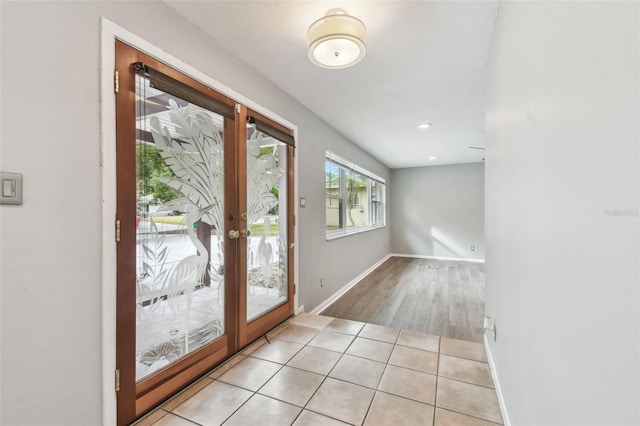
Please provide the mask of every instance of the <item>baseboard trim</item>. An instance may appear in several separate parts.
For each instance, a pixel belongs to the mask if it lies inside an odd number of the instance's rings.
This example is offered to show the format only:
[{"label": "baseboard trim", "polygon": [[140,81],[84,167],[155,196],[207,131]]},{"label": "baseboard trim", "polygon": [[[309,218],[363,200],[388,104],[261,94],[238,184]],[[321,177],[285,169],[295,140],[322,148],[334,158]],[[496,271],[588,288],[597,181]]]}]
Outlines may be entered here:
[{"label": "baseboard trim", "polygon": [[479,263],[485,263],[485,259],[475,258],[461,258],[451,257],[433,256],[429,256],[413,254],[409,254],[391,253],[390,256],[393,257],[398,257],[419,258],[426,259],[441,260],[464,261]]},{"label": "baseboard trim", "polygon": [[315,308],[309,314],[318,314],[327,308],[354,286],[377,268],[392,256],[391,254],[388,254],[344,286],[337,291]]},{"label": "baseboard trim", "polygon": [[498,401],[503,421],[504,426],[511,426],[511,424],[500,383],[494,361],[489,344],[487,338],[486,333],[484,336],[484,344],[485,350],[487,354],[488,361],[491,373],[494,383]]}]

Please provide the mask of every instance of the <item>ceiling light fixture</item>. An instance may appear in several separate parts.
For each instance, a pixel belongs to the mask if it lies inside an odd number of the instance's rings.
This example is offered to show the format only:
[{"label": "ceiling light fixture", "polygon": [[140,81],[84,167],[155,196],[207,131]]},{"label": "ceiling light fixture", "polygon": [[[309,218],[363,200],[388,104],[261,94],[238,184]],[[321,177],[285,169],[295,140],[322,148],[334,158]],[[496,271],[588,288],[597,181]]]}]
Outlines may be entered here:
[{"label": "ceiling light fixture", "polygon": [[363,22],[357,18],[347,14],[346,10],[339,8],[329,9],[325,16],[312,23],[307,32],[308,50],[309,59],[315,64],[323,68],[336,69],[346,68],[354,65],[364,58],[366,50],[365,40],[366,28]]},{"label": "ceiling light fixture", "polygon": [[418,128],[423,129],[425,129],[431,127],[431,123],[423,123],[418,125]]},{"label": "ceiling light fixture", "polygon": [[438,158],[434,156],[430,156],[429,159],[430,160],[435,160]]}]

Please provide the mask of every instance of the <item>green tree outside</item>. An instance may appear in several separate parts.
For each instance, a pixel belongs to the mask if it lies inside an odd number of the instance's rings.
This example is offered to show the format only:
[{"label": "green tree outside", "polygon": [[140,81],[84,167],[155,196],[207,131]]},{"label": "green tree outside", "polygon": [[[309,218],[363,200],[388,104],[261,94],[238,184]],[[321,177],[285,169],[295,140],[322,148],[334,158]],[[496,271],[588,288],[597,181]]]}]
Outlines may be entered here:
[{"label": "green tree outside", "polygon": [[152,145],[137,144],[136,148],[137,168],[137,187],[138,197],[149,195],[153,196],[157,202],[164,203],[180,197],[179,193],[160,181],[160,177],[175,177],[174,173],[167,165],[157,149]]}]

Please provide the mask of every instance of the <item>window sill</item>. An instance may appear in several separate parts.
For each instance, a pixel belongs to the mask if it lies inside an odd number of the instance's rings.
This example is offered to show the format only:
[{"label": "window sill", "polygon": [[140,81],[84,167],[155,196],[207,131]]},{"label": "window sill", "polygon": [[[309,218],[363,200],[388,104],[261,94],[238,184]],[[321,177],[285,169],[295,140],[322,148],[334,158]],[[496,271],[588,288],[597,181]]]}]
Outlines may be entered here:
[{"label": "window sill", "polygon": [[326,241],[330,241],[358,234],[365,232],[381,229],[386,227],[386,225],[377,225],[377,226],[361,228],[351,230],[347,231],[336,231],[326,235]]}]

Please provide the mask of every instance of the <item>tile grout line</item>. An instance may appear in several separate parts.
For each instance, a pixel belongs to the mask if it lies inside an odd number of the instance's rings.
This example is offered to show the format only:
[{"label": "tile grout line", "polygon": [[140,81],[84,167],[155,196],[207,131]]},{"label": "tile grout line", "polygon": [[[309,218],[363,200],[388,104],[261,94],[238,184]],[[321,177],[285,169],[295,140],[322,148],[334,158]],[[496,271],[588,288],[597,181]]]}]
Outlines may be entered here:
[{"label": "tile grout line", "polygon": [[438,377],[443,377],[441,378],[445,379],[466,384],[474,386],[477,386],[484,389],[494,390],[495,392],[495,388],[475,383],[460,379],[448,377],[449,376],[444,376],[438,375]]},{"label": "tile grout line", "polygon": [[[309,399],[303,408],[303,412],[306,408],[310,411],[315,412],[315,411],[308,409],[307,407],[308,405],[317,393],[322,385],[326,382],[327,378],[331,378],[338,381],[349,384],[362,387],[368,389],[372,388],[354,383],[334,377],[330,377],[330,375],[334,370],[339,363],[344,357],[348,353],[346,353],[360,335],[360,334],[367,324],[366,322],[360,329],[356,335],[350,335],[354,337],[353,338],[349,345],[345,349],[341,354],[339,359],[337,361],[325,376],[322,382],[315,391]],[[365,421],[374,398],[375,398],[375,393],[377,391],[377,387],[379,383],[383,376],[381,376],[375,389],[372,389],[374,392],[374,395],[371,400],[363,418],[361,425]],[[363,357],[359,357],[355,355],[351,355],[362,359],[366,359],[372,361],[376,361]],[[385,371],[388,364],[388,361],[385,365]],[[370,340],[379,341],[374,339],[366,339]],[[398,339],[397,335],[394,343]],[[388,359],[390,358],[391,354],[390,352]],[[334,418],[330,416],[326,417]],[[343,332],[339,334],[344,334]],[[335,419],[341,421],[343,420]],[[361,337],[365,339],[367,338]],[[327,414],[320,414],[323,415]]]},{"label": "tile grout line", "polygon": [[[311,402],[327,379],[336,366],[344,356],[348,348],[355,340],[356,334],[351,342],[340,356],[336,362],[331,368],[324,376],[323,380],[313,393],[309,399],[305,404],[300,413],[296,418],[296,419],[306,410],[322,415],[326,416],[326,414],[322,414],[307,408],[310,402]],[[305,347],[315,348],[315,347],[311,346],[305,345]],[[325,330],[326,326],[322,329],[321,329],[320,333]],[[316,348],[317,349],[324,349],[322,348]],[[326,417],[334,418],[330,416]],[[338,419],[334,420],[342,421]],[[302,370],[305,371],[307,370]],[[295,419],[294,422],[295,424]]]},{"label": "tile grout line", "polygon": [[[308,346],[308,341],[307,344],[293,341],[289,341],[282,339],[275,339],[275,335],[273,340],[281,340],[294,343],[303,344],[302,348],[291,357],[287,360],[285,364],[281,364],[281,368],[277,371],[260,387],[256,391],[252,391],[253,395],[249,398],[241,405],[243,405],[256,394],[268,398],[290,405],[297,407],[301,409],[297,416],[293,420],[292,425],[298,419],[305,409],[306,410],[311,411],[315,413],[315,411],[306,409],[306,407],[328,376],[320,374],[297,367],[289,366],[288,363],[300,353],[305,347],[314,348],[313,346]],[[300,371],[313,374],[325,377],[320,384],[306,403],[302,406],[268,395],[259,393],[274,376],[284,369],[286,367]],[[273,362],[271,361],[256,357],[251,358],[259,359],[264,361]],[[230,418],[233,414],[226,419],[225,418],[225,423]],[[321,331],[315,335],[317,336],[323,329],[318,329]],[[318,413],[317,414],[326,416],[327,415]],[[242,406],[235,411],[237,412]],[[312,337],[309,342],[314,339]],[[315,349],[321,349],[320,347]]]},{"label": "tile grout line", "polygon": [[440,378],[439,371],[440,373],[439,368],[441,352],[441,347],[442,337],[438,336],[438,359],[436,369],[436,383],[434,393],[434,413],[432,421],[432,425],[435,426],[436,415],[438,398],[438,390],[439,376]]},{"label": "tile grout line", "polygon": [[496,423],[490,420],[469,414],[459,412],[452,409],[441,407],[436,407],[441,410],[450,412],[474,419],[479,420],[483,422],[489,423],[493,425],[500,426],[504,426],[504,424],[502,423]]},{"label": "tile grout line", "polygon": [[[209,385],[217,380],[209,376],[226,365],[227,365],[235,359],[242,357],[247,358],[239,352],[238,352],[222,363],[208,371],[201,377],[186,388],[176,394],[149,413],[137,421],[138,422],[157,411],[164,411],[167,413],[172,414],[185,419],[196,424],[199,424],[175,413],[174,410],[196,395]],[[211,381],[211,382],[199,389],[171,410],[165,409],[165,405],[178,398],[193,388],[199,383],[207,379]],[[224,374],[243,360],[241,360],[221,374]],[[166,414],[159,419],[154,424],[156,423],[166,416]]]},{"label": "tile grout line", "polygon": [[[316,413],[315,411],[308,409],[307,407],[310,402],[317,393],[320,388],[324,383],[328,377],[328,375],[333,369],[337,364],[344,354],[344,351],[334,365],[326,375],[321,375],[323,376],[323,380],[309,398],[291,424],[292,426],[302,414],[306,410]],[[311,348],[328,350],[323,348],[317,348],[313,346],[309,346],[309,343],[313,340],[326,329],[326,325],[322,328],[318,329],[319,331],[316,335],[305,344],[303,346],[296,354],[287,361],[287,363],[289,362],[305,348],[307,347]],[[303,371],[308,372],[310,371],[299,368],[289,366],[290,368],[294,368]],[[325,415],[323,414],[317,413],[319,415]]]},{"label": "tile grout line", "polygon": [[[166,402],[165,404],[175,399],[207,378],[211,381],[179,404],[174,409],[194,397],[210,384],[216,381],[251,392],[250,396],[221,423],[224,424],[253,398],[257,394],[301,409],[293,420],[292,424],[296,422],[305,410],[340,421],[344,421],[308,408],[309,404],[318,393],[319,389],[325,384],[328,378],[367,389],[373,390],[373,396],[369,404],[360,425],[365,422],[370,414],[373,403],[378,392],[394,396],[425,405],[431,405],[421,401],[387,392],[378,389],[390,365],[397,367],[432,375],[431,373],[389,363],[396,347],[405,347],[431,353],[435,353],[418,347],[402,345],[398,343],[403,330],[399,329],[391,346],[391,350],[384,363],[384,368],[374,388],[338,378],[329,377],[342,360],[348,355],[369,361],[381,362],[362,356],[346,353],[353,346],[357,338],[384,343],[391,342],[360,336],[367,325],[379,325],[366,322],[355,335],[327,328],[328,324],[321,328],[309,327],[319,331],[305,343],[275,337],[286,330],[290,324],[281,328],[273,335],[272,339],[290,343],[300,344],[302,346],[282,364],[252,355],[264,345],[260,346],[247,355],[239,352],[221,365],[216,367],[203,375],[198,381]],[[283,371],[287,367],[308,373],[323,376],[322,380],[303,406],[259,393],[275,376]],[[248,357],[278,364],[279,368],[260,386],[255,391],[220,380],[223,375],[241,364]],[[337,360],[326,374],[321,374],[301,368],[287,365],[294,358],[300,354],[305,348],[327,350],[340,355]],[[441,375],[440,366],[442,355],[474,362],[487,363],[462,356],[442,354],[442,342],[443,336],[438,336],[438,341],[436,373],[436,382],[433,409],[434,413],[431,425],[435,425],[435,413],[438,408],[438,385],[441,378],[495,391],[495,387],[493,388],[479,384]],[[342,352],[319,347],[310,346],[309,343],[319,335],[327,331],[352,337],[351,341]],[[201,424],[160,406],[157,410],[166,412],[162,417],[163,419],[169,413],[196,425]],[[457,411],[450,408],[440,408],[443,410],[484,421],[498,425],[490,420]],[[213,373],[234,361],[234,359],[241,359],[223,372],[216,379],[209,377]]]},{"label": "tile grout line", "polygon": [[164,414],[159,418],[157,420],[150,424],[151,426],[159,421],[168,414],[170,413],[170,412],[161,408],[157,408],[146,414],[137,420],[133,423],[132,422],[132,426],[140,425],[144,421],[149,418],[155,413],[160,411],[164,411]]},{"label": "tile grout line", "polygon": [[397,342],[401,333],[400,329],[396,336],[390,353],[389,354],[385,363],[385,367],[383,373],[380,377],[376,386],[372,400],[370,402],[362,422],[363,425],[368,417],[370,411],[377,394],[380,383],[386,372],[387,368],[390,364],[389,363]]},{"label": "tile grout line", "polygon": [[[200,426],[204,426],[204,425],[195,421],[178,414],[171,412],[167,413],[170,414],[180,418],[187,421],[192,424]],[[167,416],[164,416],[156,422],[154,424],[158,423],[160,421],[166,417]]]},{"label": "tile grout line", "polygon": [[[451,412],[483,421],[498,425],[499,424],[485,418],[483,418],[469,414],[460,412],[450,408],[437,407],[437,389],[440,377],[445,379],[467,384],[478,386],[486,389],[490,389],[496,392],[495,388],[490,388],[460,380],[449,378],[445,376],[440,376],[439,366],[441,351],[440,353],[441,345],[440,345],[438,359],[438,366],[436,388],[436,400],[434,406],[434,426],[435,426],[435,411],[439,408]],[[483,361],[479,361],[468,359],[470,358],[456,357],[458,358],[479,362]],[[444,354],[444,355],[454,357],[453,355]],[[442,335],[440,338],[440,343],[442,340]]]},{"label": "tile grout line", "polygon": [[[374,400],[375,400],[377,390],[377,386],[375,390],[374,388],[374,393],[372,398],[367,407],[367,409],[363,418],[361,422],[360,421],[360,425],[363,425],[367,418]],[[393,351],[393,346],[387,358],[387,361],[385,367],[385,372],[386,370],[386,366],[388,365],[388,361]],[[364,322],[366,323],[365,324],[361,329],[356,338],[360,336],[360,334],[366,327],[369,323]],[[364,337],[359,337],[365,339],[367,339]],[[354,338],[354,343],[356,339]],[[373,339],[368,339],[371,340],[375,340]],[[396,339],[397,341],[397,336]],[[384,375],[384,370],[383,373]]]},{"label": "tile grout line", "polygon": [[[156,409],[158,410],[162,410],[172,414],[173,410],[169,410],[164,408],[164,406],[186,393],[193,388],[199,383],[205,379],[209,379],[212,383],[215,379],[212,379],[207,376],[203,376],[202,378],[195,382],[190,386],[181,391],[166,401]],[[197,391],[187,399],[187,400],[194,396],[199,392],[207,386],[205,386]],[[177,405],[174,409],[181,405],[186,400],[181,403]]]},{"label": "tile grout line", "polygon": [[[264,384],[257,389],[259,390],[252,391],[254,390],[247,389],[240,386],[230,384],[217,379],[215,380],[217,380],[228,385],[233,386],[252,392],[252,395],[243,402],[237,409],[226,418],[225,419],[221,424],[222,426],[226,422],[234,415],[244,406],[246,405],[248,401],[252,399],[264,385]],[[265,381],[265,385],[272,378],[281,370],[284,365],[281,365],[279,369],[270,377]],[[258,359],[260,358],[255,358]],[[265,361],[267,360],[262,360]]]},{"label": "tile grout line", "polygon": [[388,391],[377,389],[375,389],[375,391],[381,393],[403,399],[423,405],[426,405],[434,408],[435,410],[435,405],[424,402],[410,397],[395,394]]},{"label": "tile grout line", "polygon": [[[306,345],[303,346],[283,364],[261,358],[256,357],[249,355],[247,357],[251,356],[251,358],[258,359],[264,361],[275,363],[280,365],[280,368],[272,375],[255,391],[248,389],[235,385],[221,381],[222,380],[214,379],[217,381],[246,390],[252,392],[252,395],[246,400],[232,413],[220,424],[223,425],[234,415],[252,399],[256,394],[270,398],[272,398],[258,393],[271,379],[283,369],[287,362],[288,362],[300,352]],[[239,365],[242,361],[232,367],[223,374],[225,374],[232,369]],[[271,399],[277,400],[275,397]],[[283,331],[286,327],[283,327]],[[287,403],[293,405],[295,404]]]}]

